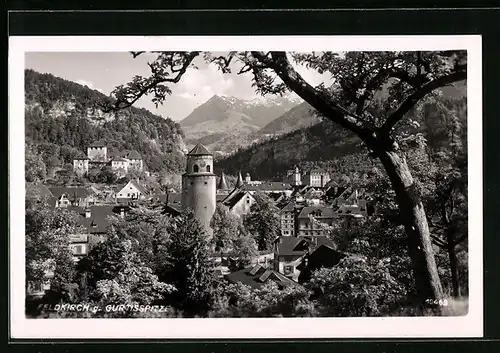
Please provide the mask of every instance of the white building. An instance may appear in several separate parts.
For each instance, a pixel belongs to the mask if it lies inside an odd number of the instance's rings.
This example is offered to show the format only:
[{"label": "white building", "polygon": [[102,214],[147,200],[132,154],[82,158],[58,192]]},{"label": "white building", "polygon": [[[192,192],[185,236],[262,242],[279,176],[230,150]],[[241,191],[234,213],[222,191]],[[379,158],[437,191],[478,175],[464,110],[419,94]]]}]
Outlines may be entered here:
[{"label": "white building", "polygon": [[121,199],[124,200],[139,200],[144,199],[147,193],[145,189],[135,180],[130,180],[125,186],[120,189],[116,196],[117,200]]}]

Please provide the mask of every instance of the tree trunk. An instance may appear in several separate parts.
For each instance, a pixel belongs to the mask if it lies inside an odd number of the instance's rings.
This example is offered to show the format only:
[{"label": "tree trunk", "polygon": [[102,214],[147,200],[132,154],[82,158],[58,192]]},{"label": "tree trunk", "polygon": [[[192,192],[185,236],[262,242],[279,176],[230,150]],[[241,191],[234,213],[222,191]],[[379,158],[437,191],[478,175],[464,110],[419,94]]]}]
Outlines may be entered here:
[{"label": "tree trunk", "polygon": [[427,299],[442,299],[442,289],[434,257],[426,215],[412,176],[410,172],[405,158],[400,156],[394,151],[383,149],[379,147],[375,152],[387,171],[390,180],[396,195],[396,199],[399,206],[401,219],[406,231],[408,239],[409,254],[412,264],[418,298],[423,305]]},{"label": "tree trunk", "polygon": [[449,257],[450,263],[451,275],[453,295],[456,298],[460,297],[461,293],[460,288],[458,268],[458,264],[455,245],[453,237],[453,231],[449,229],[446,231],[447,243],[447,249]]}]

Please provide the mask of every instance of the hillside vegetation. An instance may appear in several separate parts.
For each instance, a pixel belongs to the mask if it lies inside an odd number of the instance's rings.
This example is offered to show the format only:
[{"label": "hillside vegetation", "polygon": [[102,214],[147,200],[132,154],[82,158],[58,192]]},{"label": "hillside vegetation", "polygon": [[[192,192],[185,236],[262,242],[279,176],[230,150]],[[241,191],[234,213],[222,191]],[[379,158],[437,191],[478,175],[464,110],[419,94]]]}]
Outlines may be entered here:
[{"label": "hillside vegetation", "polygon": [[56,77],[50,74],[41,74],[32,70],[25,70],[25,133],[27,152],[40,157],[48,172],[72,162],[74,157],[85,154],[89,145],[93,143],[105,143],[109,150],[137,150],[144,160],[147,170],[155,172],[179,172],[184,168],[183,141],[183,134],[179,125],[168,118],[164,118],[153,114],[145,109],[129,108],[117,113],[103,113],[96,103],[106,98],[103,94],[73,82]]}]

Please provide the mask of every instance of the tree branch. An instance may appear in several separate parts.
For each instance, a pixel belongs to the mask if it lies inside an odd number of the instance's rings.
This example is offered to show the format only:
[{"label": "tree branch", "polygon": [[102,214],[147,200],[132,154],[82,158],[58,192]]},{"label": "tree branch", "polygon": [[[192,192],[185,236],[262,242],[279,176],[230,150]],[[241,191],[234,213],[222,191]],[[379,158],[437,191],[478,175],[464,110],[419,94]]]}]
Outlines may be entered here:
[{"label": "tree branch", "polygon": [[[179,69],[176,69],[174,63],[169,64],[171,71],[176,73],[176,77],[167,77],[155,68],[153,64],[149,64],[153,74],[153,76],[150,81],[145,84],[138,87],[136,92],[125,93],[123,98],[118,98],[114,104],[106,106],[100,105],[104,112],[109,112],[121,110],[131,106],[138,100],[145,95],[151,90],[156,88],[160,83],[178,83],[192,62],[199,54],[199,52],[189,52],[184,55],[184,61],[182,65]],[[134,58],[143,52],[133,52]]]},{"label": "tree branch", "polygon": [[288,60],[285,52],[271,52],[272,58],[268,57],[265,53],[252,51],[253,56],[268,67],[274,70],[284,83],[293,91],[328,119],[355,133],[364,140],[370,138],[372,131],[359,116],[348,111],[329,98],[306,82],[293,67]]},{"label": "tree branch", "polygon": [[433,235],[431,235],[432,240],[434,244],[442,248],[447,248],[448,245],[441,239]]},{"label": "tree branch", "polygon": [[395,112],[394,112],[388,117],[386,121],[380,128],[378,134],[381,136],[389,136],[393,128],[417,103],[421,99],[426,95],[436,89],[455,82],[463,80],[467,78],[467,71],[463,70],[460,70],[433,80],[423,85],[406,98]]}]

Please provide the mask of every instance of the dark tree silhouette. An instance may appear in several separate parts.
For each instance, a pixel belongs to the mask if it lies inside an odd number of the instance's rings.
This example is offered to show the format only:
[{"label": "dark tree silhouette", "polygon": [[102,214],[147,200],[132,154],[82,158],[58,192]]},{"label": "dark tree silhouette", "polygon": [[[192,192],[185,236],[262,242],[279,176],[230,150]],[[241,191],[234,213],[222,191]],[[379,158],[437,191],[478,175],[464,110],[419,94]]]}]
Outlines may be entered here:
[{"label": "dark tree silhouette", "polygon": [[[243,52],[230,52],[225,55],[214,57],[210,53],[192,52],[157,52],[157,59],[150,63],[151,73],[149,77],[135,76],[131,82],[114,90],[111,99],[101,105],[108,111],[121,109],[129,107],[145,94],[152,94],[154,103],[160,104],[171,91],[168,85],[178,83],[189,67],[195,67],[193,60],[201,54],[205,61],[217,65],[223,73],[230,73],[235,66],[238,74],[250,73],[253,78],[253,85],[259,94],[282,94],[288,91],[293,91],[313,107],[324,118],[357,135],[374,157],[378,158],[386,171],[395,192],[402,220],[406,231],[418,295],[422,303],[428,299],[440,299],[443,294],[432,248],[429,229],[425,211],[403,152],[403,144],[418,136],[408,136],[401,132],[406,114],[438,88],[466,79],[467,73],[467,51],[403,52],[356,52],[338,53],[328,52],[301,54],[296,53],[247,51]],[[293,66],[290,59],[296,63],[317,71],[331,74],[335,83],[329,87],[322,85],[314,87],[305,81]],[[135,57],[142,52],[134,52]]]}]

